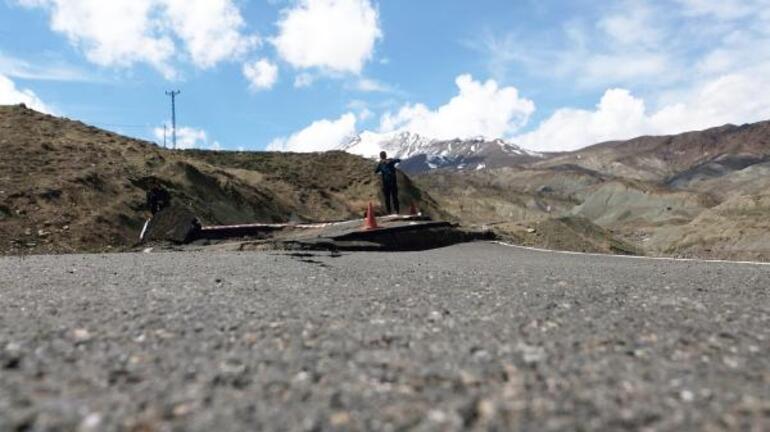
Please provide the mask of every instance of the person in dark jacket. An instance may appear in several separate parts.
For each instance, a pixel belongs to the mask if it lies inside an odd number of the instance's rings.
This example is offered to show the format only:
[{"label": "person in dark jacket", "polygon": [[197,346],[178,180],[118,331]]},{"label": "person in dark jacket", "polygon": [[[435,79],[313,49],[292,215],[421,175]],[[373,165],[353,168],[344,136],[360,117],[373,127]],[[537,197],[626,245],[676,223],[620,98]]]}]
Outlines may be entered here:
[{"label": "person in dark jacket", "polygon": [[166,207],[171,203],[171,196],[167,190],[158,184],[154,184],[146,194],[146,203],[148,208],[153,215],[157,214],[161,210]]},{"label": "person in dark jacket", "polygon": [[399,212],[399,206],[397,180],[397,174],[395,165],[402,161],[399,159],[388,159],[386,152],[382,151],[380,154],[380,160],[374,172],[381,174],[382,180],[382,186],[386,209],[388,214],[391,214],[393,209],[397,215]]}]

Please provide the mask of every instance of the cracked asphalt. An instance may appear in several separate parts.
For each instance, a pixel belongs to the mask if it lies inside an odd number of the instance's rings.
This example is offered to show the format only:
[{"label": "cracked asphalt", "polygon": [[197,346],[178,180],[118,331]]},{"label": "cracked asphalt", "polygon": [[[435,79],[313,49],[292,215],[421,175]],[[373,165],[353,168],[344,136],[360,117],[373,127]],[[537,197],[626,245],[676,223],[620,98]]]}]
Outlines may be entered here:
[{"label": "cracked asphalt", "polygon": [[416,253],[293,254],[276,252],[220,253],[177,252],[173,253],[0,257],[0,431],[31,430],[123,431],[332,430],[624,430],[675,431],[770,430],[770,266],[645,260],[537,252],[488,243],[475,243]]}]

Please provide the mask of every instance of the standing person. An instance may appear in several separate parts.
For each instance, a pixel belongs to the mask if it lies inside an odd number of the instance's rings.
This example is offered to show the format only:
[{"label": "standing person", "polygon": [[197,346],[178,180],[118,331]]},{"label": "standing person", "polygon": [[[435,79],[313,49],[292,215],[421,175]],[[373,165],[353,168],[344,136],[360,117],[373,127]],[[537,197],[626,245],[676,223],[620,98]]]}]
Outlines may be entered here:
[{"label": "standing person", "polygon": [[171,197],[169,192],[158,183],[154,183],[152,187],[146,192],[146,204],[153,216],[171,203]]},{"label": "standing person", "polygon": [[389,215],[393,209],[397,215],[399,212],[399,206],[397,180],[397,175],[395,165],[401,162],[401,159],[388,159],[385,151],[380,151],[380,160],[376,169],[375,168],[375,173],[380,173],[382,177],[382,186],[387,212]]}]

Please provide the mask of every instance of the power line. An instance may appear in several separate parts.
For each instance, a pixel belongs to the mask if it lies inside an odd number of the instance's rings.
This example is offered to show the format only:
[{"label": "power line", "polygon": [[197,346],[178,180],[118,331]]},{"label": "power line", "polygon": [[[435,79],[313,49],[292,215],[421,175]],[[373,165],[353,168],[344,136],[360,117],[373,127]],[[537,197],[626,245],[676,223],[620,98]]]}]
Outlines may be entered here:
[{"label": "power line", "polygon": [[178,90],[173,91],[166,91],[165,94],[171,97],[172,119],[172,137],[173,149],[176,149],[177,140],[176,139],[176,123],[175,102],[176,96],[182,92]]}]

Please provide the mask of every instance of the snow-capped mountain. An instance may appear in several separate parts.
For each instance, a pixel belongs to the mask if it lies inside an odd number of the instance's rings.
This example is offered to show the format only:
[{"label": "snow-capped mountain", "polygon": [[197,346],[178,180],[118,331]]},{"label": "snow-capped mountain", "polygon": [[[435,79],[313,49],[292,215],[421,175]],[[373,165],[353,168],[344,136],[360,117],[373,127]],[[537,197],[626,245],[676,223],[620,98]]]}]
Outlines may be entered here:
[{"label": "snow-capped mountain", "polygon": [[343,144],[339,149],[350,153],[359,155],[368,158],[378,158],[380,151],[386,151],[389,157],[394,158],[407,159],[416,155],[430,153],[435,150],[432,145],[434,140],[414,133],[403,132],[378,133],[365,131],[354,137],[348,142]]},{"label": "snow-capped mountain", "polygon": [[493,168],[516,165],[542,157],[537,153],[531,152],[500,139],[490,140],[480,137],[469,139],[439,140],[404,131],[385,133],[377,133],[365,131],[339,147],[340,150],[370,158],[377,158],[380,151],[386,151],[389,157],[403,159],[400,169],[413,173],[425,172],[434,169],[452,169],[463,170]]}]

